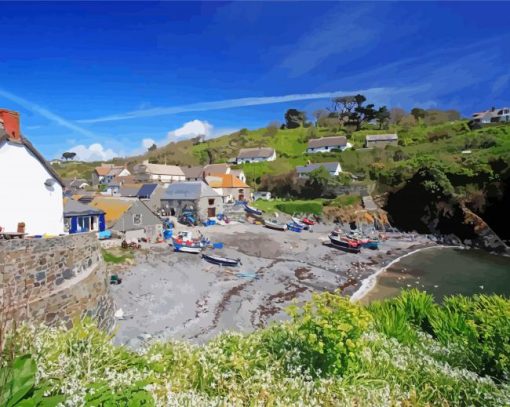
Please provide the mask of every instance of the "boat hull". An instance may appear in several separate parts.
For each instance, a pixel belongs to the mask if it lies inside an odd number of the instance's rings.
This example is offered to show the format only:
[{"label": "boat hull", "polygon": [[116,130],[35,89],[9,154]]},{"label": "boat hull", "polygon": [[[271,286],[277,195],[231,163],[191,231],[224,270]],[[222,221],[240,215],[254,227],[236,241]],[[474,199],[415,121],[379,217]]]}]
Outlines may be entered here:
[{"label": "boat hull", "polygon": [[360,246],[354,246],[345,241],[343,241],[338,238],[333,236],[329,236],[332,245],[337,248],[343,251],[350,253],[359,253],[360,251]]},{"label": "boat hull", "polygon": [[250,205],[245,205],[244,209],[247,213],[259,216],[262,216],[262,211],[256,209],[249,206]]},{"label": "boat hull", "polygon": [[173,245],[175,253],[176,252],[180,252],[194,254],[199,254],[202,250],[203,249],[199,246],[192,246],[177,244],[175,244]]},{"label": "boat hull", "polygon": [[269,222],[266,222],[265,225],[266,227],[274,230],[283,231],[287,230],[287,225],[283,224],[277,224]]},{"label": "boat hull", "polygon": [[229,267],[234,267],[239,266],[241,262],[240,259],[233,259],[225,258],[203,254],[202,253],[202,258],[206,261],[210,263],[222,266]]}]

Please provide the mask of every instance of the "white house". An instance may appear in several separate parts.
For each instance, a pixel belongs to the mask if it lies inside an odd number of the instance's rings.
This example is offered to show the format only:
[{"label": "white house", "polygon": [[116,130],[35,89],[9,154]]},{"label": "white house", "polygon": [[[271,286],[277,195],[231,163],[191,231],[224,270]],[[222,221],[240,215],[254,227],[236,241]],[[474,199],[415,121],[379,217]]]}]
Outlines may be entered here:
[{"label": "white house", "polygon": [[271,200],[271,192],[267,191],[257,191],[252,193],[252,199],[255,201],[260,199],[263,200]]},{"label": "white house", "polygon": [[299,178],[307,178],[311,172],[322,167],[326,169],[330,176],[338,176],[342,171],[340,163],[336,162],[328,162],[326,163],[308,164],[305,166],[297,166],[296,169]]},{"label": "white house", "polygon": [[146,159],[142,164],[139,164],[134,167],[134,171],[141,182],[159,182],[164,183],[185,182],[186,177],[183,171],[180,167],[174,165],[154,164],[148,162]]},{"label": "white house", "polygon": [[103,164],[100,166],[95,168],[92,174],[92,181],[93,185],[103,184],[104,185],[109,184],[114,178],[119,177],[124,177],[132,175],[127,168],[122,166],[116,166],[113,164]]},{"label": "white house", "polygon": [[242,169],[236,170],[231,169],[230,174],[234,175],[235,176],[243,182],[246,183],[246,176],[243,170]]},{"label": "white house", "polygon": [[54,170],[44,158],[26,138],[20,134],[19,113],[0,108],[0,226],[7,232],[17,232],[19,223],[25,223],[25,233],[29,235],[60,234],[64,233],[63,208],[63,182]]},{"label": "white house", "polygon": [[352,146],[347,140],[345,136],[337,136],[333,137],[327,137],[316,139],[312,139],[308,141],[307,153],[316,153],[329,152],[337,150],[342,151],[352,147]]},{"label": "white house", "polygon": [[247,163],[251,163],[267,161],[274,161],[276,158],[276,152],[273,148],[263,147],[258,148],[251,148],[241,149],[237,157],[236,161],[238,164]]},{"label": "white house", "polygon": [[506,107],[498,109],[494,107],[489,110],[481,112],[474,113],[472,116],[474,122],[485,124],[491,123],[506,122],[510,122],[510,108]]}]

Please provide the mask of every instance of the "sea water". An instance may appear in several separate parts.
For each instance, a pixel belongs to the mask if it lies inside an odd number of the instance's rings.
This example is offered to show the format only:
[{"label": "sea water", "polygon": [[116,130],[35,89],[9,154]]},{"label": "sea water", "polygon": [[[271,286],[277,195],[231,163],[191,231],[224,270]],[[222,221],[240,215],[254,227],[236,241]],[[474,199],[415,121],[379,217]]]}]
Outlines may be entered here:
[{"label": "sea water", "polygon": [[436,300],[440,302],[445,295],[457,294],[470,295],[477,293],[494,294],[499,294],[510,297],[510,257],[495,255],[479,250],[451,248],[432,248],[412,254],[401,259],[379,275],[375,287],[363,297],[362,302],[367,303],[374,300],[386,298],[398,295],[402,289],[416,288],[433,294]]}]

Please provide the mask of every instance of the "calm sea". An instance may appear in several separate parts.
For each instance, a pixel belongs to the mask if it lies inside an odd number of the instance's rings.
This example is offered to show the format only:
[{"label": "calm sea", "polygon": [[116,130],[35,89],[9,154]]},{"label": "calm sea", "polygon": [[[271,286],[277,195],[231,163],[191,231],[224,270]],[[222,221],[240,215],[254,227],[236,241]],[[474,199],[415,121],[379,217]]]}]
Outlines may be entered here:
[{"label": "calm sea", "polygon": [[362,302],[366,303],[376,299],[381,299],[398,295],[402,289],[417,288],[432,293],[438,302],[446,295],[457,294],[471,295],[476,293],[501,294],[510,297],[510,257],[493,255],[479,250],[466,250],[451,248],[432,248],[413,254],[402,259],[380,274],[376,286],[363,298]]}]

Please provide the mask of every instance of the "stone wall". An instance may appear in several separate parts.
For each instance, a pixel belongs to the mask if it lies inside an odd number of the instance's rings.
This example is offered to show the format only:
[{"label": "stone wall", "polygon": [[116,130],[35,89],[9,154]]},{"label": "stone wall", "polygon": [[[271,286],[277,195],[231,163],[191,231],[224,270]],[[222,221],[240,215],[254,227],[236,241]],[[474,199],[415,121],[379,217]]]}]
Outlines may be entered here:
[{"label": "stone wall", "polygon": [[113,302],[109,294],[109,283],[98,240],[95,233],[87,233],[44,239],[21,239],[0,241],[0,290],[4,304],[9,304],[11,317],[20,320],[28,320],[36,322],[44,322],[50,325],[56,324],[62,321],[68,326],[72,325],[73,320],[85,316],[90,316],[97,319],[100,326],[110,330],[113,326]]}]

